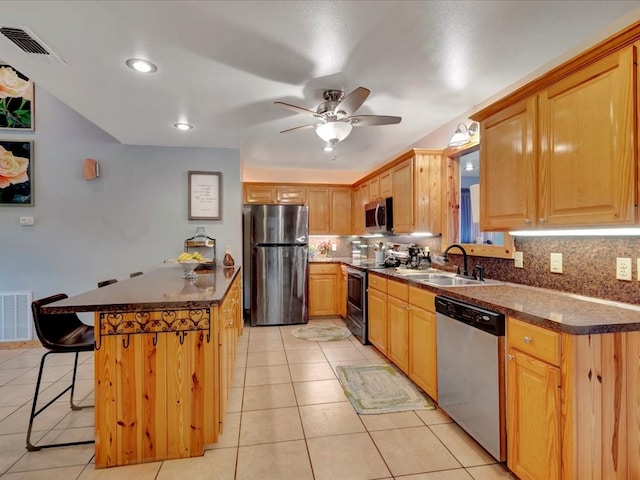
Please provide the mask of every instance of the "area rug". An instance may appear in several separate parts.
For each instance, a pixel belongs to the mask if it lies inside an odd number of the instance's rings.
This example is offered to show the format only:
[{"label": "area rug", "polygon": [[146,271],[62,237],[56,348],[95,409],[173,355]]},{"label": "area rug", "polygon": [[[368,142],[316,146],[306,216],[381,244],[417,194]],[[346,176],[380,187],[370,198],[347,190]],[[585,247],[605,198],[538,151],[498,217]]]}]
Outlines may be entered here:
[{"label": "area rug", "polygon": [[381,365],[343,366],[336,367],[337,374],[345,394],[358,414],[377,414],[416,410],[432,410],[436,408],[432,400],[416,387],[409,379],[394,367],[388,364]]},{"label": "area rug", "polygon": [[292,335],[298,338],[311,341],[333,341],[345,339],[351,335],[350,329],[331,325],[307,325],[305,326],[299,327],[291,331]]}]

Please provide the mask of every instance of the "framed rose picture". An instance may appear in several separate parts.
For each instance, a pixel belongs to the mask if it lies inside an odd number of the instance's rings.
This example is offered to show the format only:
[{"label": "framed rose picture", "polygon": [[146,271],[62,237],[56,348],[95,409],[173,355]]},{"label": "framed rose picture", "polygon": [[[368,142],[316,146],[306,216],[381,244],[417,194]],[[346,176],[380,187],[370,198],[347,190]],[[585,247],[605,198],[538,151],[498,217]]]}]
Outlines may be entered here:
[{"label": "framed rose picture", "polygon": [[0,140],[0,206],[8,205],[23,206],[34,206],[33,185],[33,141],[12,141]]},{"label": "framed rose picture", "polygon": [[0,130],[17,131],[34,131],[34,86],[32,81],[9,65],[4,65],[0,64]]}]

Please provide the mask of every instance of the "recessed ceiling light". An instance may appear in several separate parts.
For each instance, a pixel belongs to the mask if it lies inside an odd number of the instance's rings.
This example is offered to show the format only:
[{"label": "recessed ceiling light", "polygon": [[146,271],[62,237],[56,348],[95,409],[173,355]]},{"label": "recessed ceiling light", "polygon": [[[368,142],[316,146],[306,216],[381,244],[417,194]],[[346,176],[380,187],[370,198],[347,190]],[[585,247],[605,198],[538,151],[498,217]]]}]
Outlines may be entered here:
[{"label": "recessed ceiling light", "polygon": [[178,123],[175,123],[173,126],[178,129],[184,131],[190,130],[193,129],[193,125],[187,123],[183,123],[182,122]]},{"label": "recessed ceiling light", "polygon": [[157,66],[150,62],[146,60],[137,58],[132,58],[127,60],[126,61],[126,65],[130,68],[142,73],[153,73],[157,71]]}]

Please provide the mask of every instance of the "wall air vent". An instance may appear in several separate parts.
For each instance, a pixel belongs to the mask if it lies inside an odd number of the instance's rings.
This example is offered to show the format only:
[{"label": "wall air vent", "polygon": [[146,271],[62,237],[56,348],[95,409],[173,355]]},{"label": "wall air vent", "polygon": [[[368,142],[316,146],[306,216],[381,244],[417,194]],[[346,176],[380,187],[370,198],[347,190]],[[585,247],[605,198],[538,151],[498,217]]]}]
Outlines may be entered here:
[{"label": "wall air vent", "polygon": [[34,34],[24,27],[14,27],[4,26],[0,28],[0,33],[32,58],[47,62],[65,63],[62,59],[55,54]]}]

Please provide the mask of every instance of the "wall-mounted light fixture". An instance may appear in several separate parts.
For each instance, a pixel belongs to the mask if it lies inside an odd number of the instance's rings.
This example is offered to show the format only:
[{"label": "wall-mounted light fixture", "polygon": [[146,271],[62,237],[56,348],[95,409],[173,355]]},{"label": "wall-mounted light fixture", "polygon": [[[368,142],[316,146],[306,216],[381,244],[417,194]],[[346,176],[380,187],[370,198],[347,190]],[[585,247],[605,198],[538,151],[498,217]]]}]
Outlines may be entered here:
[{"label": "wall-mounted light fixture", "polygon": [[455,147],[462,146],[470,142],[472,136],[478,134],[479,130],[479,126],[477,122],[473,122],[467,128],[467,125],[463,123],[459,123],[452,137],[448,144],[449,147]]}]

